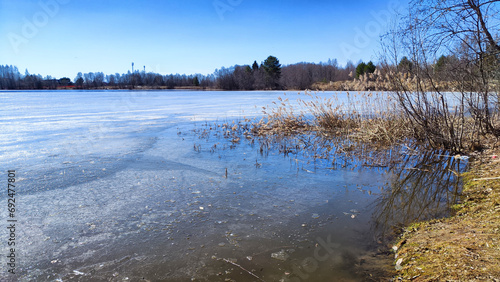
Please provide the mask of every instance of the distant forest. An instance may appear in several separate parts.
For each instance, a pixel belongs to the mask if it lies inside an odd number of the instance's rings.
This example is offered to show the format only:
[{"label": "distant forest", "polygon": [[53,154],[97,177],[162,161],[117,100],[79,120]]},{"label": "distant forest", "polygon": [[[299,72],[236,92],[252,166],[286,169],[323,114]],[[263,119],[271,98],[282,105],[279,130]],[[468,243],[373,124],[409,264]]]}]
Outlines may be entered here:
[{"label": "distant forest", "polygon": [[[397,64],[386,64],[376,65],[371,62],[366,63],[361,61],[355,66],[352,62],[348,62],[344,67],[339,66],[336,60],[329,60],[325,63],[299,63],[282,66],[277,57],[270,56],[259,65],[256,60],[250,65],[236,65],[229,68],[222,67],[209,75],[196,74],[192,75],[178,74],[162,75],[157,73],[142,71],[129,71],[125,74],[114,74],[106,75],[101,72],[78,73],[73,80],[67,77],[59,78],[30,74],[27,69],[23,76],[16,66],[0,65],[0,89],[13,90],[46,89],[185,89],[228,90],[326,90],[381,91],[394,90],[394,84],[391,78],[396,73],[405,74],[405,84],[412,88],[420,70],[415,67],[418,62],[403,56]],[[441,56],[426,65],[428,74],[426,78],[435,81],[430,84],[442,90],[456,91],[457,81],[453,71],[467,65],[466,61],[453,54]]]},{"label": "distant forest", "polygon": [[[184,88],[207,89],[240,90],[257,90],[310,89],[316,82],[329,83],[339,81],[353,80],[356,70],[356,66],[350,62],[343,67],[339,66],[336,60],[329,60],[325,63],[300,63],[282,66],[275,56],[270,56],[259,64],[255,61],[250,65],[237,65],[227,68],[216,69],[213,74],[207,75],[196,74],[192,75],[178,74],[163,75],[156,73],[135,70],[122,74],[106,74],[99,72],[79,73],[73,80],[67,77],[59,78],[31,74],[26,70],[23,76],[16,66],[0,65],[0,89],[19,90],[26,89],[169,89]],[[371,65],[374,71],[375,67],[371,62],[367,63],[358,63],[364,66]]]}]

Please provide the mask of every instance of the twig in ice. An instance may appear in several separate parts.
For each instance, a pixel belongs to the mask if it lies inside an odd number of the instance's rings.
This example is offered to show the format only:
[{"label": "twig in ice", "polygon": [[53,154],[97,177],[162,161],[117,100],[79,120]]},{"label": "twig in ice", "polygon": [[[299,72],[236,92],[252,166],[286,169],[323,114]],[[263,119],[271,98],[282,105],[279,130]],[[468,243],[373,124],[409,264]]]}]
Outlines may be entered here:
[{"label": "twig in ice", "polygon": [[223,258],[222,259],[222,260],[235,266],[236,266],[245,271],[249,274],[253,276],[261,281],[265,282],[266,281],[262,279],[253,273],[248,270],[244,268],[240,265],[233,262],[227,259]]}]

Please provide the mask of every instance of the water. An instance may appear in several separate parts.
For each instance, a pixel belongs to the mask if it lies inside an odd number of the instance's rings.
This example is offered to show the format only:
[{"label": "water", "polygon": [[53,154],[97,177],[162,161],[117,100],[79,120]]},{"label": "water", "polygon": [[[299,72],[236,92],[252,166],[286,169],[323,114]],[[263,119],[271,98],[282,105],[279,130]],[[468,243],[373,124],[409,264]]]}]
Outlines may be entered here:
[{"label": "water", "polygon": [[[16,169],[16,257],[16,275],[8,274],[3,266],[0,278],[7,281],[229,281],[361,281],[372,275],[379,276],[392,259],[382,251],[389,248],[381,242],[379,227],[410,220],[393,217],[391,211],[401,207],[386,199],[408,199],[413,213],[422,214],[422,206],[433,216],[442,214],[445,203],[455,200],[457,179],[449,172],[460,168],[454,159],[443,157],[411,163],[412,167],[447,164],[447,171],[439,179],[451,179],[447,183],[425,182],[430,188],[420,194],[425,203],[412,198],[416,193],[396,193],[408,189],[417,177],[402,170],[355,168],[328,169],[306,159],[286,157],[272,150],[267,154],[261,154],[256,145],[243,140],[233,147],[230,141],[213,137],[200,138],[193,132],[207,122],[229,122],[260,116],[262,108],[272,104],[284,92],[120,91],[16,91],[0,93],[1,112],[0,159],[3,171]],[[338,96],[339,101],[347,102],[350,98],[344,93],[318,93],[323,97]],[[285,94],[296,108],[295,98],[309,99],[293,91]],[[1,238],[8,238],[8,230],[1,228]],[[1,213],[3,219],[8,217],[6,204]],[[8,254],[7,246],[3,243],[2,254]],[[6,203],[7,195],[3,193],[0,201]],[[427,198],[439,199],[428,203]],[[399,185],[406,189],[394,189]]]}]

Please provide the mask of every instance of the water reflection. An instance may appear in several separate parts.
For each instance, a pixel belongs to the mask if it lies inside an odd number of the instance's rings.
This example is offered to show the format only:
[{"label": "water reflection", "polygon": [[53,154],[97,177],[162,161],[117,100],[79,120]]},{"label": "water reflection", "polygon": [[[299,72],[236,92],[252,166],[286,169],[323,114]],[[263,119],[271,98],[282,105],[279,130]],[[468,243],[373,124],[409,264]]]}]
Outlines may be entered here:
[{"label": "water reflection", "polygon": [[272,137],[272,141],[265,141],[274,145],[269,147],[285,156],[292,155],[296,159],[308,164],[313,164],[314,170],[321,169],[374,169],[386,174],[387,183],[380,183],[381,192],[374,204],[373,220],[374,230],[379,240],[397,231],[413,222],[443,217],[449,214],[450,206],[456,203],[459,199],[461,184],[460,174],[466,170],[467,160],[460,157],[449,155],[449,152],[442,150],[431,150],[423,146],[411,145],[406,145],[395,148],[378,150],[367,144],[360,144],[340,138],[325,138],[316,134],[291,137]]},{"label": "water reflection", "polygon": [[375,229],[379,236],[389,235],[399,227],[406,226],[413,222],[446,216],[450,210],[450,206],[456,203],[459,199],[461,181],[459,174],[465,170],[467,162],[461,159],[450,156],[444,151],[431,151],[420,148],[417,153],[402,155],[401,162],[393,166],[387,171],[389,179],[375,203],[375,210],[373,216]]}]

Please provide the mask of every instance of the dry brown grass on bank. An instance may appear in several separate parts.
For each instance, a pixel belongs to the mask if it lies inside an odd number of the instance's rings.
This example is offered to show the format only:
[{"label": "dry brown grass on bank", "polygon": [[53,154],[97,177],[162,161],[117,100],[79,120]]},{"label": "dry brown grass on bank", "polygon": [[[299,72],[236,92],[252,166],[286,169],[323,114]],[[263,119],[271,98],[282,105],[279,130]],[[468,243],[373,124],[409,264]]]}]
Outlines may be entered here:
[{"label": "dry brown grass on bank", "polygon": [[[325,91],[390,91],[394,90],[394,84],[392,79],[390,79],[389,74],[383,75],[378,69],[373,73],[365,74],[351,80],[331,82],[317,82],[312,85],[312,89],[315,89]],[[406,74],[405,81],[408,81],[408,85],[412,84],[412,79],[408,78],[408,74]]]},{"label": "dry brown grass on bank", "polygon": [[[362,75],[358,78],[354,78],[353,80],[338,81],[332,82],[316,82],[310,87],[314,90],[325,91],[393,91],[401,88],[402,87],[411,91],[415,91],[416,78],[406,73],[401,74],[389,73],[391,74],[382,75],[377,69],[374,73]],[[435,87],[440,91],[452,92],[460,90],[459,81],[441,81],[435,80],[433,82]],[[394,80],[396,75],[401,85],[395,88]],[[428,87],[425,91],[432,91],[436,90],[427,82]]]},{"label": "dry brown grass on bank", "polygon": [[398,279],[404,281],[500,281],[500,159],[491,157],[500,155],[500,147],[487,150],[477,156],[471,164],[471,171],[464,175],[463,203],[456,205],[456,214],[449,218],[414,224],[407,228],[398,244],[397,256],[395,260],[396,267],[401,269],[398,273]]}]

